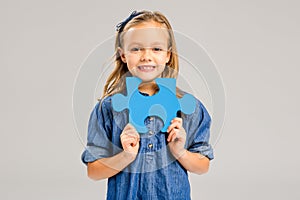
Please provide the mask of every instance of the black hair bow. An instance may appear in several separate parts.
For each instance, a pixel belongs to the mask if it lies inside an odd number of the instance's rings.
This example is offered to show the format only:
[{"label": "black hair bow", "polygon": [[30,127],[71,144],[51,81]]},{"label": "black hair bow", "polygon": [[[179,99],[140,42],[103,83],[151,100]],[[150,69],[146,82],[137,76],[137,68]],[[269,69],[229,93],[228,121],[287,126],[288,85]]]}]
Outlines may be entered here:
[{"label": "black hair bow", "polygon": [[117,24],[116,29],[116,31],[120,32],[118,33],[122,32],[126,24],[132,19],[137,16],[141,14],[142,12],[133,11],[128,18],[127,18],[123,21]]}]

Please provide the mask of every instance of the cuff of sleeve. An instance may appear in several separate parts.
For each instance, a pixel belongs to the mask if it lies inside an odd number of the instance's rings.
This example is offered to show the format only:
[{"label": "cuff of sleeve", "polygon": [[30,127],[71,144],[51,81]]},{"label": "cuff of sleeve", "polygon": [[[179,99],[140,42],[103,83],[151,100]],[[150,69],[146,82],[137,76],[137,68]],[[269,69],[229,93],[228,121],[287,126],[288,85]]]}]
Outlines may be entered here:
[{"label": "cuff of sleeve", "polygon": [[108,157],[110,156],[108,151],[105,149],[97,147],[89,146],[88,146],[82,154],[81,159],[83,163],[87,165],[87,163],[95,161],[102,158]]},{"label": "cuff of sleeve", "polygon": [[196,148],[193,148],[189,149],[190,152],[199,153],[204,156],[208,158],[209,160],[213,160],[214,159],[214,155],[213,150],[211,146],[212,145],[207,145],[203,146],[200,146]]}]

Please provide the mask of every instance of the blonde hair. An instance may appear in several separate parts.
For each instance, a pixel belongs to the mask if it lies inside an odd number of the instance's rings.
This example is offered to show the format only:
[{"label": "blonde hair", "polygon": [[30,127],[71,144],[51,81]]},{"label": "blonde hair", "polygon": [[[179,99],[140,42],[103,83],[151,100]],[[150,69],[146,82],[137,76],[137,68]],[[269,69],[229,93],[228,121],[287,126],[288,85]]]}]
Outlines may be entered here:
[{"label": "blonde hair", "polygon": [[[122,47],[123,39],[122,35],[123,31],[126,31],[132,27],[142,23],[147,22],[153,21],[162,24],[168,30],[169,38],[168,44],[171,51],[169,62],[166,64],[167,66],[162,74],[162,78],[176,78],[179,70],[179,66],[177,52],[174,35],[170,24],[166,17],[162,13],[155,11],[156,12],[146,11],[141,11],[134,17],[127,22],[124,27],[118,30],[116,34],[114,59],[115,59],[115,67],[114,69],[108,78],[104,87],[102,99],[107,96],[110,96],[116,93],[123,92],[126,87],[125,78],[129,73],[126,62],[125,64],[121,59],[121,56],[118,51],[118,47]],[[180,89],[176,88],[177,97],[181,97],[183,96]]]}]

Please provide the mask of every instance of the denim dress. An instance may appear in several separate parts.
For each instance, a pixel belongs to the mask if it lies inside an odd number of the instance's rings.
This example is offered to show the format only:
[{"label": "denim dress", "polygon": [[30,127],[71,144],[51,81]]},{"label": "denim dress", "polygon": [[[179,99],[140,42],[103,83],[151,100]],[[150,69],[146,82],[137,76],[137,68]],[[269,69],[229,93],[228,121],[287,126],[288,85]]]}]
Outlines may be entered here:
[{"label": "denim dress", "polygon": [[[108,179],[107,192],[107,200],[190,200],[190,187],[187,170],[173,157],[168,147],[167,137],[167,133],[159,131],[163,128],[163,122],[157,117],[150,116],[145,119],[145,126],[149,129],[148,133],[140,134],[140,147],[136,159],[122,171]],[[120,139],[120,134],[128,122],[128,109],[117,113],[112,108],[111,101],[111,97],[107,97],[97,103],[90,116],[88,127],[88,135],[86,148],[82,155],[82,161],[86,164],[102,158],[111,157],[123,151]],[[185,148],[191,152],[195,152],[207,157],[209,160],[213,159],[213,150],[209,142],[210,129],[211,119],[207,111],[201,102],[197,99],[195,113],[188,115],[182,114],[183,126],[187,134]]]}]

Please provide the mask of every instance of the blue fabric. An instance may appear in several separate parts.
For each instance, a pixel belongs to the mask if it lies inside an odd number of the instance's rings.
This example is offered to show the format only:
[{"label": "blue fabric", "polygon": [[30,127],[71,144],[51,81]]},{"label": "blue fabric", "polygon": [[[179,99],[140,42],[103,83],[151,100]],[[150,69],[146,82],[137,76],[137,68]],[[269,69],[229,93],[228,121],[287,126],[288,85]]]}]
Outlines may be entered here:
[{"label": "blue fabric", "polygon": [[[159,118],[153,117],[149,117],[145,120],[145,124],[149,131],[147,134],[141,134],[139,153],[134,161],[122,171],[108,179],[107,199],[110,200],[146,200],[150,199],[169,200],[190,200],[190,186],[187,172],[173,156],[168,149],[167,134],[160,131],[163,126],[163,122]],[[120,139],[120,135],[123,129],[128,122],[128,115],[127,110],[120,112],[116,112],[112,109],[111,102],[111,97],[108,97],[97,103],[91,114],[88,127],[88,133],[87,146],[82,155],[82,161],[86,164],[105,157],[110,157],[122,151]],[[213,160],[213,149],[209,143],[210,127],[211,119],[207,111],[201,102],[197,100],[195,113],[188,115],[182,113],[183,125],[186,131],[187,137],[185,146],[188,151],[199,153]]]}]

